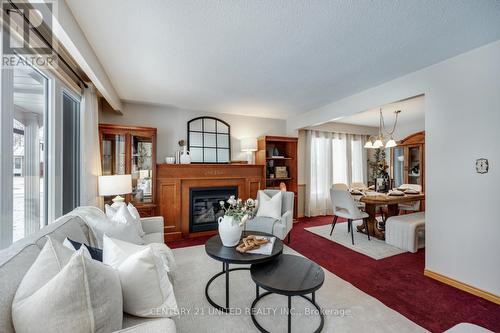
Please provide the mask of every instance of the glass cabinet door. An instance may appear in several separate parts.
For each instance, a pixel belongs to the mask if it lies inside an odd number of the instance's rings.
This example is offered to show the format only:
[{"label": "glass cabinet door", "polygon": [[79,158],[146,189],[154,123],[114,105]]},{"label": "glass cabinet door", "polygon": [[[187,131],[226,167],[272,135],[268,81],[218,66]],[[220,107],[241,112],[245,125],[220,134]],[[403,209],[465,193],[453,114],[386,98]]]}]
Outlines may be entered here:
[{"label": "glass cabinet door", "polygon": [[421,163],[420,158],[420,148],[418,147],[409,147],[408,150],[408,167],[407,171],[408,175],[408,183],[411,184],[421,184],[421,178],[420,167]]},{"label": "glass cabinet door", "polygon": [[102,175],[107,175],[126,174],[126,136],[122,134],[112,134],[104,133],[102,141]]},{"label": "glass cabinet door", "polygon": [[400,147],[395,147],[393,153],[394,154],[393,159],[394,157],[393,164],[394,162],[393,170],[394,174],[393,175],[394,182],[393,187],[398,188],[404,183],[404,148]]},{"label": "glass cabinet door", "polygon": [[131,155],[132,195],[131,201],[137,203],[152,203],[153,184],[152,182],[153,172],[153,138],[148,136],[132,135],[131,138]]}]

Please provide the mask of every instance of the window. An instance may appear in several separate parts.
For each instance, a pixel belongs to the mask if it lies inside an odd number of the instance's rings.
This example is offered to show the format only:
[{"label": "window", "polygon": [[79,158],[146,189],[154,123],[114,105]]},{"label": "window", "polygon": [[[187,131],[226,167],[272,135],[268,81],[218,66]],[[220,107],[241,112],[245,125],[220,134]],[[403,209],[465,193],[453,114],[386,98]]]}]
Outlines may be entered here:
[{"label": "window", "polygon": [[230,126],[225,122],[219,119],[211,117],[199,117],[188,122],[188,147],[190,154],[192,163],[229,163],[231,154],[230,145]]},{"label": "window", "polygon": [[353,136],[351,143],[351,183],[364,183],[365,175],[366,161],[363,156],[364,146],[361,136]]},{"label": "window", "polygon": [[63,165],[62,172],[62,186],[63,190],[62,205],[62,213],[66,214],[78,206],[80,201],[79,195],[80,167],[80,102],[66,92],[62,92],[63,129],[62,134],[63,138],[62,143],[62,161]]},{"label": "window", "polygon": [[46,204],[46,156],[46,123],[48,99],[47,87],[48,79],[34,68],[27,66],[20,66],[13,69],[13,78],[10,82],[13,94],[13,103],[10,110],[13,114],[12,131],[13,138],[12,142],[13,162],[13,187],[12,191],[13,213],[13,242],[38,230],[47,223]]}]

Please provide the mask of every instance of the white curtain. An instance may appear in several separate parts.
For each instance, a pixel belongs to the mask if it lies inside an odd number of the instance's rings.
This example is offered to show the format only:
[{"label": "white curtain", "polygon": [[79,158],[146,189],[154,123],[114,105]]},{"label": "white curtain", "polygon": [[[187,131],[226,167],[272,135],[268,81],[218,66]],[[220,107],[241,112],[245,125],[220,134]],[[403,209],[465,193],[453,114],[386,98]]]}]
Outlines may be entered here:
[{"label": "white curtain", "polygon": [[87,88],[85,88],[81,104],[81,131],[80,135],[81,151],[80,201],[80,206],[91,206],[102,207],[101,200],[98,194],[98,177],[101,173],[100,148],[98,126],[98,102],[95,88],[91,85]]},{"label": "white curtain", "polygon": [[330,198],[330,189],[332,184],[337,183],[344,183],[349,185],[353,182],[362,182],[366,184],[367,176],[367,159],[364,147],[367,137],[363,135],[358,135],[306,130],[306,186],[305,215],[310,216],[325,215],[332,214],[332,210]]}]

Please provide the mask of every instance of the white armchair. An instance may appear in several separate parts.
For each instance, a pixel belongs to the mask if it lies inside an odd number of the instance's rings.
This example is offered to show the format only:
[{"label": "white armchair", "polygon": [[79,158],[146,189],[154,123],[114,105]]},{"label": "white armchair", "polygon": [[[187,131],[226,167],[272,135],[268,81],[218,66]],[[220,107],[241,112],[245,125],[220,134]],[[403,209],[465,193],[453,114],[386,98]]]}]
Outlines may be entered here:
[{"label": "white armchair", "polygon": [[[290,232],[293,226],[293,216],[294,196],[294,192],[282,192],[282,201],[281,218],[277,220],[269,217],[256,217],[248,221],[245,225],[245,230],[263,232],[271,234],[283,240],[288,234],[288,243],[290,243]],[[280,192],[279,190],[259,190],[257,196],[257,200],[261,199],[259,194],[264,193],[271,197]]]}]

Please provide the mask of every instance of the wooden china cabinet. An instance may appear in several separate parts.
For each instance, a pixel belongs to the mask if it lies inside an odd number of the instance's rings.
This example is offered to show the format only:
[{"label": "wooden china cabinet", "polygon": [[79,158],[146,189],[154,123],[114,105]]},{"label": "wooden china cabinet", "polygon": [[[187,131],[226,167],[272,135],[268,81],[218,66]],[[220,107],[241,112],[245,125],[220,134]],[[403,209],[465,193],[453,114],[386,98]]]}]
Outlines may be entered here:
[{"label": "wooden china cabinet", "polygon": [[400,141],[399,141],[397,146],[391,149],[391,177],[393,180],[393,187],[397,188],[402,184],[417,184],[422,186],[422,192],[425,192],[425,130],[411,135]]},{"label": "wooden china cabinet", "polygon": [[[156,140],[157,128],[130,126],[125,126],[105,124],[100,124],[99,129],[102,175],[132,174],[132,193],[125,196],[126,202],[131,202],[138,210],[141,217],[155,216],[156,204],[155,198],[156,184]],[[104,197],[105,203],[110,203],[113,197]]]}]

